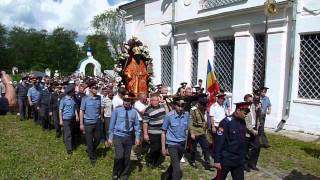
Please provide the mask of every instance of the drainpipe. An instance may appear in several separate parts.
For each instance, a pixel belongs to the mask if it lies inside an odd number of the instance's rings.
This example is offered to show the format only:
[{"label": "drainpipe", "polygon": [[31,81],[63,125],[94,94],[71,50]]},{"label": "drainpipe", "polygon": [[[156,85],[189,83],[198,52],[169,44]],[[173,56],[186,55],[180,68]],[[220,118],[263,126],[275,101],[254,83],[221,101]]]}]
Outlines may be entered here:
[{"label": "drainpipe", "polygon": [[172,0],[172,14],[171,27],[172,25],[171,36],[170,42],[171,50],[171,65],[172,63],[171,68],[171,93],[172,95],[174,91],[173,90],[173,79],[174,75],[173,68],[174,68],[173,66],[174,62],[173,64],[174,58],[174,41],[175,27],[174,22],[175,24],[175,0]]},{"label": "drainpipe", "polygon": [[290,55],[289,66],[289,78],[287,90],[286,105],[285,113],[282,118],[277,127],[276,132],[281,130],[284,126],[289,117],[290,113],[291,100],[292,96],[292,90],[293,76],[292,71],[293,73],[293,68],[295,53],[295,47],[296,31],[296,27],[297,7],[297,0],[290,0],[289,3],[291,3],[292,7],[292,14],[291,27],[291,31],[290,38],[291,38],[289,50]]}]

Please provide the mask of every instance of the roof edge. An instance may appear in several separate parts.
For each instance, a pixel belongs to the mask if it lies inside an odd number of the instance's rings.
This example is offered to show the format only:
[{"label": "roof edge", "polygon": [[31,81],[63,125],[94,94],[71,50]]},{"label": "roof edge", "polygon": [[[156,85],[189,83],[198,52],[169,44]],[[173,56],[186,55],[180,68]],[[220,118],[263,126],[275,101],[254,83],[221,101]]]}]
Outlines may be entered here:
[{"label": "roof edge", "polygon": [[145,0],[137,0],[130,2],[119,6],[119,9],[126,10],[140,6],[145,4]]}]

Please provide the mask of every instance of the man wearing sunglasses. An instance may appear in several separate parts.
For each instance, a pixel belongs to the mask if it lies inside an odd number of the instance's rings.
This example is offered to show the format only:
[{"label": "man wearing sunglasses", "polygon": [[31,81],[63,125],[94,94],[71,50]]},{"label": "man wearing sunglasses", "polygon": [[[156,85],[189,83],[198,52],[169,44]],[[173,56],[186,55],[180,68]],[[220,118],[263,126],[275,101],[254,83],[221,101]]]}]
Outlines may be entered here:
[{"label": "man wearing sunglasses", "polygon": [[229,172],[231,172],[232,178],[234,180],[244,180],[244,174],[245,152],[245,142],[246,126],[245,119],[247,115],[250,111],[251,102],[240,102],[236,104],[236,110],[232,115],[225,118],[220,122],[215,137],[215,166],[218,170],[216,179],[225,180]]}]

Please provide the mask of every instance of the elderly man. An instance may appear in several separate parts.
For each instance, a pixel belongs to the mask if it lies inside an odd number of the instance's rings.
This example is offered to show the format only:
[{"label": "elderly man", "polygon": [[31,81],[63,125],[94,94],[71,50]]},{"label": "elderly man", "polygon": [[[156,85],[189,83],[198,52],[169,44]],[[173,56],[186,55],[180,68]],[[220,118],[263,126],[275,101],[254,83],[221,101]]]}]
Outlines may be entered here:
[{"label": "elderly man", "polygon": [[17,95],[18,103],[20,118],[21,121],[25,119],[26,119],[26,111],[28,99],[27,97],[28,89],[29,89],[26,83],[27,79],[27,77],[23,77],[22,80],[22,82],[17,86],[16,91]]},{"label": "elderly man", "polygon": [[146,109],[143,116],[143,136],[145,141],[150,142],[150,151],[148,155],[148,165],[152,166],[153,167],[157,167],[161,165],[163,158],[161,154],[161,137],[162,129],[161,129],[166,112],[165,106],[162,104],[160,104],[160,99],[159,94],[151,94],[150,104]]}]

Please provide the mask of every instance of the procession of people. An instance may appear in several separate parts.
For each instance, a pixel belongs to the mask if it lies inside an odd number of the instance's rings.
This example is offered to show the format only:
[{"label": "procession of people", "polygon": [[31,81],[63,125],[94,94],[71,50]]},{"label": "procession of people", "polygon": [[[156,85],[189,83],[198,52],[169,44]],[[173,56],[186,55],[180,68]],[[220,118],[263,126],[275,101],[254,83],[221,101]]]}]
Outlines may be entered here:
[{"label": "procession of people", "polygon": [[[205,169],[210,170],[217,169],[217,173],[212,173],[213,179],[225,179],[230,171],[233,179],[244,179],[244,171],[258,170],[257,163],[259,158],[260,148],[269,148],[270,145],[264,132],[265,115],[271,113],[271,104],[266,92],[268,88],[264,87],[244,96],[244,101],[236,103],[234,112],[230,114],[230,100],[222,90],[215,97],[215,103],[209,104],[209,98],[201,86],[190,87],[184,81],[176,94],[169,94],[167,86],[160,84],[151,92],[140,92],[136,96],[124,87],[116,87],[111,78],[103,77],[95,77],[87,78],[72,76],[63,78],[37,77],[31,75],[23,77],[16,90],[20,120],[23,121],[31,118],[45,130],[54,127],[57,139],[62,136],[67,155],[72,156],[73,149],[81,142],[81,138],[85,139],[88,157],[93,166],[97,160],[96,150],[101,142],[107,151],[113,145],[115,152],[112,179],[129,179],[130,160],[133,147],[139,147],[148,151],[138,153],[147,167],[163,169],[166,156],[170,157],[170,165],[162,175],[160,179],[181,179],[183,175],[183,170],[180,165],[181,158],[187,158],[192,168],[200,168],[196,156],[200,145],[204,161],[203,165]],[[8,91],[13,83],[5,82]],[[1,94],[5,98],[5,93]],[[190,152],[190,156],[185,155]]]}]

